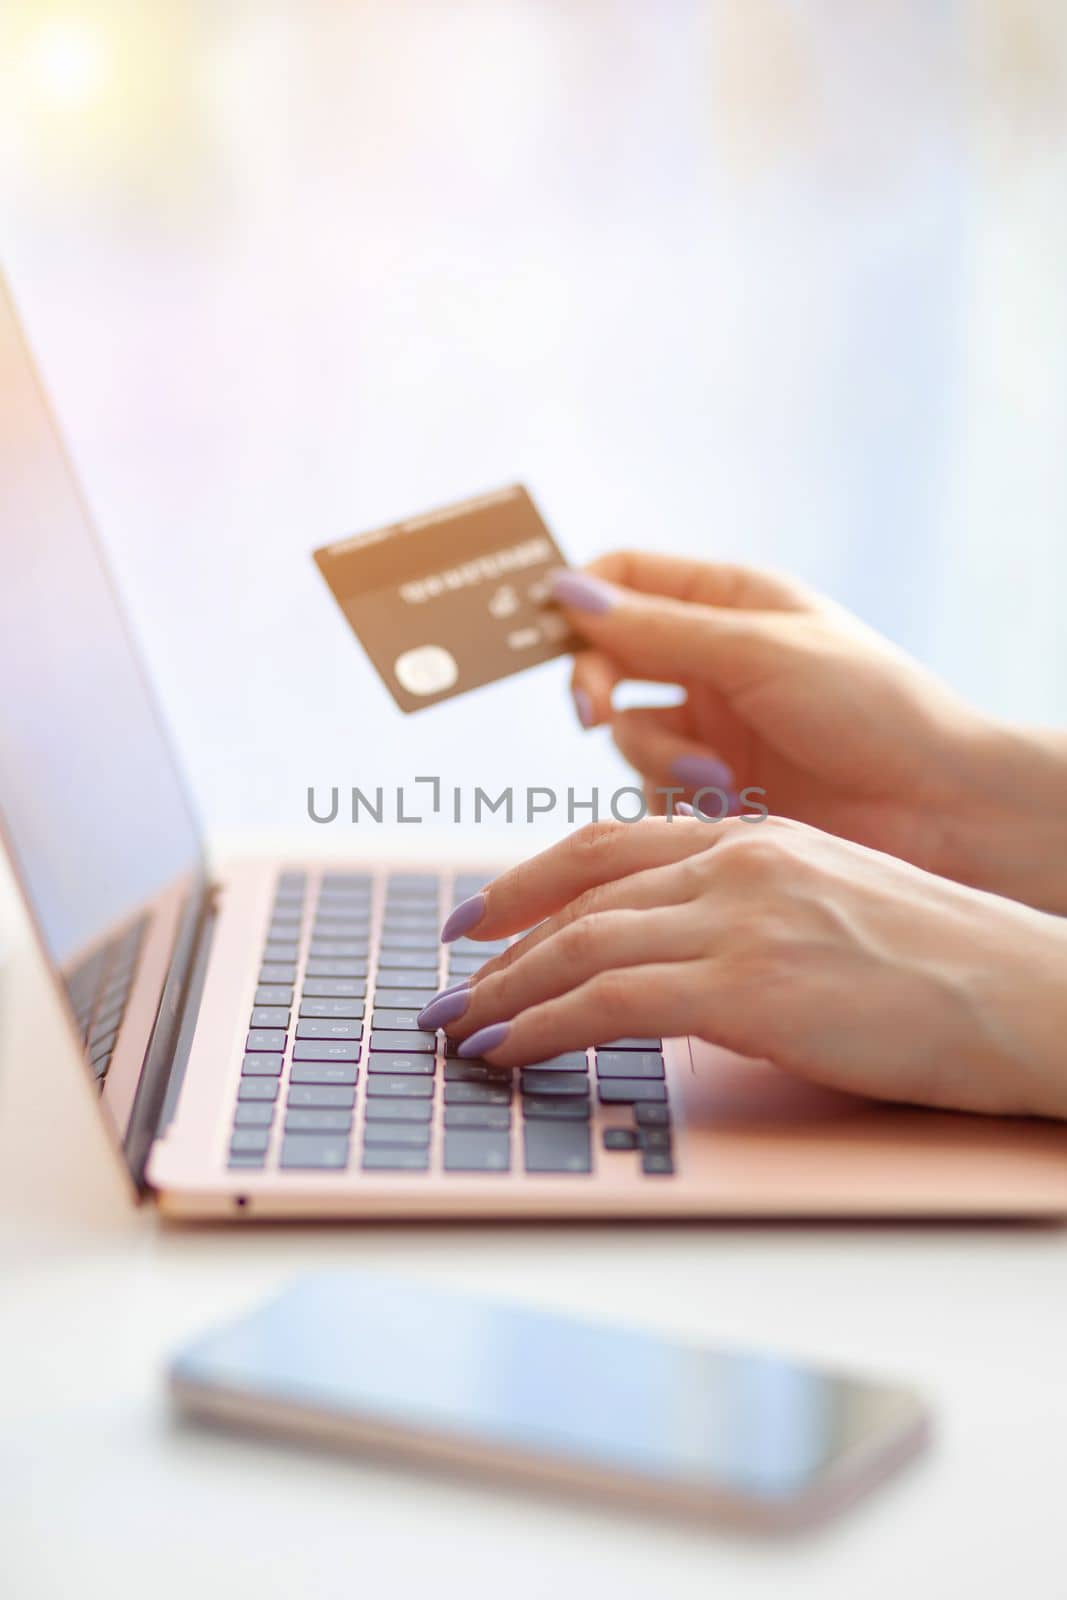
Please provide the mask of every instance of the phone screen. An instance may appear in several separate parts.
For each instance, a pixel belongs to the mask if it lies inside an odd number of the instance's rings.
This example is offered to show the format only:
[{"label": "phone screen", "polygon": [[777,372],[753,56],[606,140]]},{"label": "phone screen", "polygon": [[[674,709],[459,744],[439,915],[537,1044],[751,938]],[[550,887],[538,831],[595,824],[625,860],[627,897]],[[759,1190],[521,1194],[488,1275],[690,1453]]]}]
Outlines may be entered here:
[{"label": "phone screen", "polygon": [[828,1474],[912,1432],[923,1413],[910,1391],[846,1377],[772,1355],[686,1346],[640,1330],[585,1322],[518,1305],[483,1300],[402,1280],[354,1273],[328,1273],[300,1280],[269,1305],[184,1352],[172,1371],[179,1394],[224,1395],[266,1400],[308,1415],[350,1419],[374,1431],[436,1440],[477,1441],[490,1455],[527,1456],[605,1478],[615,1476],[775,1504],[801,1499]]}]

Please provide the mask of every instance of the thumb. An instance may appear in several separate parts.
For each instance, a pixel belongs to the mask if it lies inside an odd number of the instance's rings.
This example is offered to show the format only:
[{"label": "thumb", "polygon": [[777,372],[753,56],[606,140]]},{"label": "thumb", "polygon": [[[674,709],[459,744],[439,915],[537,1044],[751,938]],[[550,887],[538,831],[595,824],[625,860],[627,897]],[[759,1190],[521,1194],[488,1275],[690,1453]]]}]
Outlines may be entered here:
[{"label": "thumb", "polygon": [[617,586],[591,574],[561,568],[549,576],[550,594],[564,609],[572,626],[621,670],[621,675],[670,682],[704,679],[728,695],[741,692],[777,672],[800,644],[796,631],[808,621],[803,613],[727,608],[647,594]]}]

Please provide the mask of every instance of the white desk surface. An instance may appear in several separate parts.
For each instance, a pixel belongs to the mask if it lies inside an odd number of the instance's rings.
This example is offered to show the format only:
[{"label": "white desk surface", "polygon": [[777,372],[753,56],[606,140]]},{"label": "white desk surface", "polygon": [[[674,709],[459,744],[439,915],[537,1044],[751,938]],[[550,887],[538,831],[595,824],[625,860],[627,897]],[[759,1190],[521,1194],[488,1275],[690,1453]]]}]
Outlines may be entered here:
[{"label": "white desk surface", "polygon": [[[1067,1237],[1061,1230],[981,1227],[606,1227],[376,1226],[177,1229],[126,1203],[110,1163],[88,1087],[69,1058],[38,960],[17,925],[5,972],[0,1090],[0,1274],[4,1287],[0,1335],[0,1589],[13,1597],[246,1595],[531,1597],[610,1593],[623,1597],[843,1596],[1067,1594],[1061,1535],[1067,1468],[1067,1383],[1064,1379]],[[181,1425],[169,1412],[162,1378],[168,1356],[189,1336],[257,1301],[300,1269],[348,1264],[379,1267],[701,1337],[767,1345],[914,1380],[935,1404],[939,1434],[928,1456],[850,1516],[808,1539],[775,1545],[371,1460],[344,1459]]]}]

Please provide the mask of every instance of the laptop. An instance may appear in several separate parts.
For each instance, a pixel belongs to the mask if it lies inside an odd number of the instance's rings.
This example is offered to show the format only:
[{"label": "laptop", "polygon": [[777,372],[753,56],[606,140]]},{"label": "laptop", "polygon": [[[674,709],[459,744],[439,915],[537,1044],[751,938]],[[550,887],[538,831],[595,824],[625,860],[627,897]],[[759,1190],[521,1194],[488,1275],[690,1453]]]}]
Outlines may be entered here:
[{"label": "laptop", "polygon": [[614,1039],[513,1075],[451,1057],[444,1037],[418,1029],[418,1010],[443,984],[476,970],[493,948],[463,940],[443,949],[438,931],[450,908],[490,875],[469,862],[432,872],[383,861],[245,861],[208,873],[189,793],[8,295],[0,282],[0,818],[6,847],[67,1019],[70,1050],[80,1055],[135,1191],[174,1217],[275,1218],[1059,1217],[1067,1213],[1067,1129],[1051,1123],[954,1115],[886,1106],[812,1087],[693,1039]]}]

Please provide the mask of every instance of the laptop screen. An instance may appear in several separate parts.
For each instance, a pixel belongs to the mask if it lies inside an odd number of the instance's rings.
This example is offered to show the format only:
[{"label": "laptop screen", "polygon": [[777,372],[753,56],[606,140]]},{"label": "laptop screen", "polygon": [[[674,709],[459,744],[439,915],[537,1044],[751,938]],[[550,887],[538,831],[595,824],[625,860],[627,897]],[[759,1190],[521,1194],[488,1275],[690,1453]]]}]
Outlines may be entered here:
[{"label": "laptop screen", "polygon": [[69,976],[89,946],[129,918],[154,894],[181,875],[199,872],[200,846],[197,828],[171,748],[157,712],[5,286],[0,279],[0,815],[12,855],[53,962]]}]

